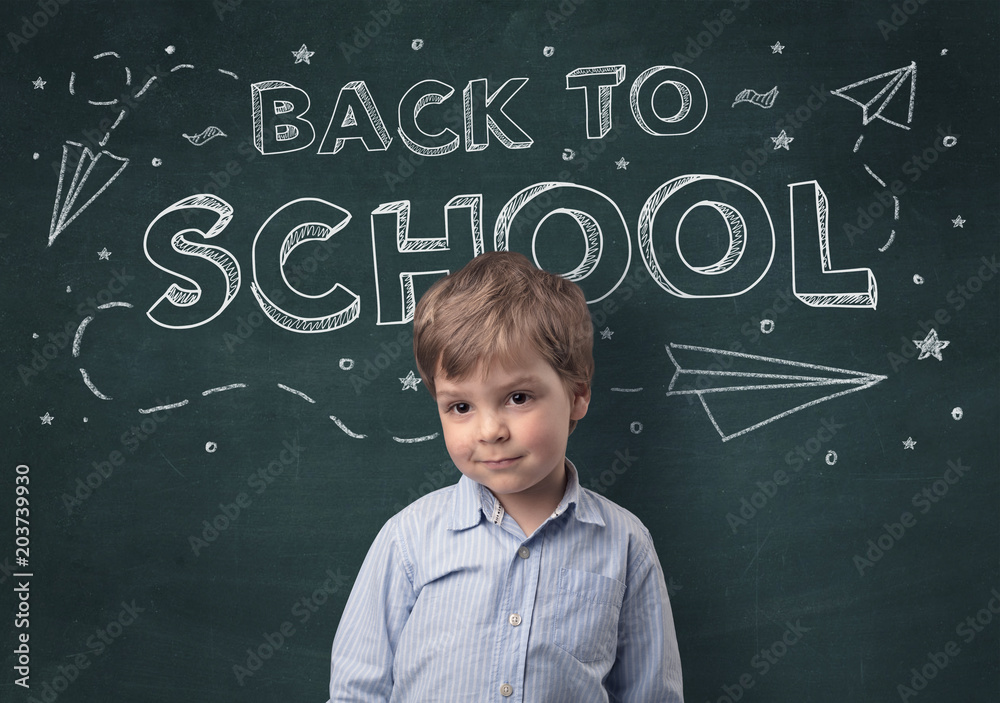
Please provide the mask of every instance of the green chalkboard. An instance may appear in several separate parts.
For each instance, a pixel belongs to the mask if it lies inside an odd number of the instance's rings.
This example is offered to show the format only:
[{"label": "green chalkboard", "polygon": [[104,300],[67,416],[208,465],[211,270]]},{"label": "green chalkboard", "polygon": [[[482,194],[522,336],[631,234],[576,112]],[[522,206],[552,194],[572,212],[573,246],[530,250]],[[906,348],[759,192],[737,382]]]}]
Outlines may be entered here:
[{"label": "green chalkboard", "polygon": [[2,499],[3,700],[8,701],[325,701],[331,641],[366,550],[384,520],[419,496],[458,480],[410,351],[413,303],[436,278],[482,252],[507,247],[581,283],[593,310],[596,368],[590,412],[569,440],[583,483],[637,513],[652,532],[670,588],[689,701],[989,701],[1000,691],[1000,424],[997,2],[956,2],[599,2],[595,0],[448,3],[411,0],[344,2],[10,0],[1,7],[0,262],[3,392]]}]

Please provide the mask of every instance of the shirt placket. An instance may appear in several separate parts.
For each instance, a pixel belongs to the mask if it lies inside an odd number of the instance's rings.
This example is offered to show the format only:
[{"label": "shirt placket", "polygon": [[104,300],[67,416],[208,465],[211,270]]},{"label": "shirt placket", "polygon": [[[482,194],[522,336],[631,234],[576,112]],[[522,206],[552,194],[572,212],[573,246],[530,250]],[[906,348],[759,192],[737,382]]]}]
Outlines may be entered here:
[{"label": "shirt placket", "polygon": [[511,540],[513,549],[495,615],[498,635],[494,681],[491,688],[497,694],[495,700],[503,702],[525,702],[524,679],[529,635],[539,575],[542,552],[542,539],[537,536],[529,540],[519,541]]}]

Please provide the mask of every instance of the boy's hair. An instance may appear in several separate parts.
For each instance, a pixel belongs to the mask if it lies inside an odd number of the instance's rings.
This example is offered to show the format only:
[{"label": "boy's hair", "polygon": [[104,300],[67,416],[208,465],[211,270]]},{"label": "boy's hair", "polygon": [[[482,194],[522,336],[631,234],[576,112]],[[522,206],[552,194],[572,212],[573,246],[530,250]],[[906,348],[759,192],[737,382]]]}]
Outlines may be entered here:
[{"label": "boy's hair", "polygon": [[527,350],[541,355],[559,375],[570,392],[581,393],[588,389],[594,372],[592,323],[584,294],[577,285],[560,276],[535,268],[524,255],[513,252],[490,252],[476,257],[458,271],[435,282],[418,303],[415,311],[413,345],[415,359],[422,379],[432,397],[436,397],[435,376],[439,371],[448,377],[463,378],[473,372],[481,362],[487,370],[494,364],[504,367],[515,364]]}]

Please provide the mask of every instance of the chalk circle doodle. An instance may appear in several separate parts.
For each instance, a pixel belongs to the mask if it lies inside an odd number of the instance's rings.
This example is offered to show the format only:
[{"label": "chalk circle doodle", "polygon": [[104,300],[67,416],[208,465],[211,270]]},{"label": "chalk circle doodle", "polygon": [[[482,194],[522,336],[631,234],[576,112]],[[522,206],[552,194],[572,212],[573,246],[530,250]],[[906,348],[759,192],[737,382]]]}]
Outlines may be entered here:
[{"label": "chalk circle doodle", "polygon": [[576,155],[575,151],[569,148],[565,148],[562,153],[562,159],[565,161],[570,161],[574,159]]},{"label": "chalk circle doodle", "polygon": [[943,146],[950,148],[956,146],[958,142],[957,138],[951,135],[943,137],[942,142]]},{"label": "chalk circle doodle", "polygon": [[826,454],[824,459],[826,464],[832,466],[837,463],[838,457],[837,453],[833,450],[829,450]]},{"label": "chalk circle doodle", "polygon": [[349,371],[353,369],[355,365],[354,360],[349,358],[341,358],[339,361],[339,368],[344,371]]},{"label": "chalk circle doodle", "polygon": [[423,48],[424,44],[424,40],[419,38],[412,39],[411,47],[414,51],[418,51]]},{"label": "chalk circle doodle", "polygon": [[775,327],[775,322],[770,319],[763,319],[760,323],[760,329],[761,333],[765,334],[769,334],[774,331]]},{"label": "chalk circle doodle", "polygon": [[924,278],[920,275],[918,274],[914,274],[913,279],[914,284],[918,285],[922,285],[924,282]]},{"label": "chalk circle doodle", "polygon": [[962,419],[964,415],[964,410],[960,407],[956,407],[952,409],[951,414],[952,418],[956,421],[958,421]]},{"label": "chalk circle doodle", "polygon": [[637,435],[641,433],[643,429],[643,424],[638,421],[633,421],[630,425],[630,432]]},{"label": "chalk circle doodle", "polygon": [[154,157],[151,161],[151,165],[154,167],[160,167],[163,163],[162,159],[158,157]]},{"label": "chalk circle doodle", "polygon": [[215,442],[210,441],[205,444],[205,451],[209,453],[213,453],[217,450],[218,446]]},{"label": "chalk circle doodle", "polygon": [[543,49],[543,56],[548,57],[553,56],[555,51],[554,47],[550,46],[545,46]]}]

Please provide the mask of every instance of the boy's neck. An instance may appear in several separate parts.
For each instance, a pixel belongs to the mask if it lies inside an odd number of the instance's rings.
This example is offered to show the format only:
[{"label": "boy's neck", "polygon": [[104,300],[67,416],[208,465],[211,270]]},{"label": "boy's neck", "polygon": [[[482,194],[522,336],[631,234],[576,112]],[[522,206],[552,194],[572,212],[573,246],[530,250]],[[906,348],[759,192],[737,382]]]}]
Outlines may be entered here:
[{"label": "boy's neck", "polygon": [[568,479],[568,473],[564,461],[562,465],[529,491],[500,496],[496,496],[506,512],[518,525],[527,537],[531,536],[553,513],[564,495]]}]

